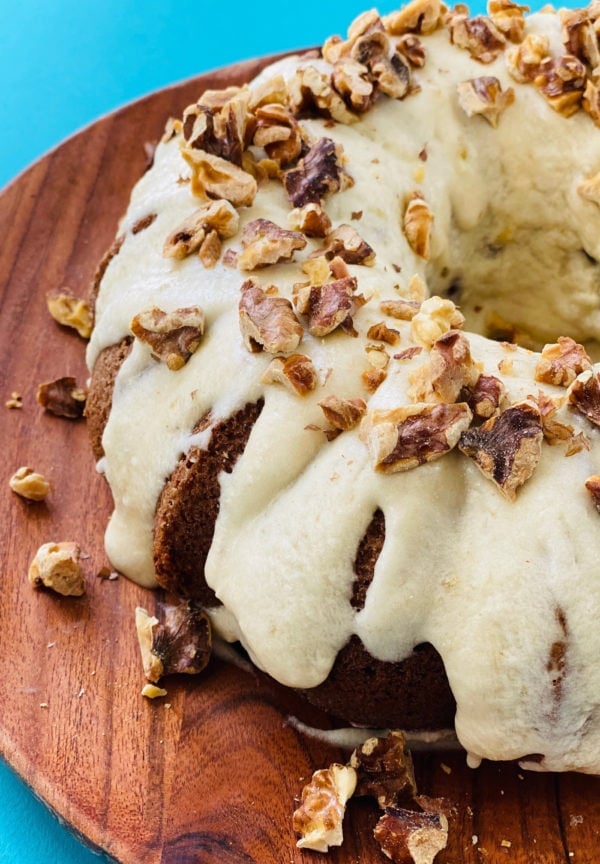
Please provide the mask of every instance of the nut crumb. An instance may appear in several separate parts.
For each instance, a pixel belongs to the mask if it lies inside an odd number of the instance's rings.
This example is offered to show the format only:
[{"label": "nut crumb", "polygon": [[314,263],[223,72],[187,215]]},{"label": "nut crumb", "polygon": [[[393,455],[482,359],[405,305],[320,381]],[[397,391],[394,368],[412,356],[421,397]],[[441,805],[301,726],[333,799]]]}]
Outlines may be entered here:
[{"label": "nut crumb", "polygon": [[23,399],[22,394],[16,391],[12,391],[9,399],[5,403],[5,407],[12,409],[21,409],[23,406]]},{"label": "nut crumb", "polygon": [[46,295],[47,308],[54,320],[62,325],[76,330],[82,338],[89,339],[93,328],[93,313],[88,302],[76,296],[66,288],[61,291],[50,291]]},{"label": "nut crumb", "polygon": [[326,853],[330,846],[340,846],[343,840],[342,824],[347,800],[353,795],[356,785],[356,772],[352,767],[334,763],[328,768],[315,771],[310,781],[302,790],[300,806],[293,813],[293,829],[299,836],[296,846]]},{"label": "nut crumb", "polygon": [[78,386],[74,377],[66,376],[39,385],[36,395],[37,402],[47,411],[55,415],[75,420],[83,417],[87,395],[86,391]]},{"label": "nut crumb", "polygon": [[13,474],[9,481],[10,488],[17,494],[22,497],[32,501],[41,501],[45,499],[50,491],[50,484],[43,475],[26,466],[22,466]]},{"label": "nut crumb", "polygon": [[168,695],[168,691],[165,689],[157,686],[153,684],[148,683],[144,685],[141,691],[141,695],[147,698],[152,699],[163,697]]},{"label": "nut crumb", "polygon": [[30,565],[28,575],[30,583],[37,588],[46,587],[64,596],[82,596],[85,592],[85,585],[80,565],[81,549],[75,542],[63,541],[58,543],[50,542],[46,543],[39,547]]}]

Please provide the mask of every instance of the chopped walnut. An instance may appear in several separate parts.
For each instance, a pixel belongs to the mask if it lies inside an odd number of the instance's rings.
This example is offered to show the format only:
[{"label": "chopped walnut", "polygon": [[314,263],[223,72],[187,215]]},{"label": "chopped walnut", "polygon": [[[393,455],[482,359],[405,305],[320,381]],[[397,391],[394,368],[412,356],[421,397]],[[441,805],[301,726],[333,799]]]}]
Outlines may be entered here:
[{"label": "chopped walnut", "polygon": [[536,34],[528,34],[516,49],[507,54],[507,68],[512,77],[520,83],[532,82],[536,79],[542,62],[549,56],[550,44],[547,36]]},{"label": "chopped walnut", "polygon": [[220,200],[212,202],[208,202],[196,210],[181,223],[167,238],[163,247],[163,257],[172,257],[178,259],[182,259],[197,251],[202,258],[206,253],[208,245],[213,243],[212,235],[216,232],[218,238],[226,238],[233,237],[237,232],[239,225],[239,216],[236,210],[228,200]]},{"label": "chopped walnut", "polygon": [[309,287],[306,294],[301,293],[297,295],[297,307],[301,313],[308,315],[308,329],[311,334],[318,337],[322,337],[329,334],[339,327],[353,333],[353,316],[358,308],[363,304],[364,298],[356,293],[357,281],[355,277],[345,277],[320,285],[314,285]]},{"label": "chopped walnut", "polygon": [[241,297],[239,303],[239,313],[240,327],[245,344],[249,351],[255,353],[263,350],[273,354],[294,352],[303,337],[303,327],[295,317],[292,305],[287,299],[267,294],[253,279],[248,279],[241,287]]},{"label": "chopped walnut", "polygon": [[600,206],[600,172],[595,175],[580,182],[577,187],[578,194],[584,199]]},{"label": "chopped walnut", "polygon": [[469,118],[475,115],[481,116],[496,129],[501,115],[514,101],[514,92],[512,88],[503,91],[499,80],[492,76],[483,76],[461,82],[457,86],[459,103]]},{"label": "chopped walnut", "polygon": [[254,133],[253,142],[255,146],[262,147],[270,158],[275,160],[280,166],[288,166],[301,156],[303,142],[302,131],[296,119],[284,105],[273,103],[268,103],[257,108],[255,114],[256,128]]},{"label": "chopped walnut", "polygon": [[240,167],[221,157],[188,146],[182,148],[182,155],[192,170],[191,185],[192,193],[203,199],[224,199],[236,207],[251,205],[257,192],[257,183],[254,177]]},{"label": "chopped walnut", "polygon": [[366,411],[366,404],[364,400],[360,398],[350,399],[344,399],[331,395],[322,400],[318,403],[326,419],[334,429],[342,431],[347,431],[357,426],[364,415]]},{"label": "chopped walnut", "polygon": [[369,74],[369,79],[375,83],[377,90],[391,98],[402,99],[409,91],[411,84],[411,78],[410,69],[402,54],[396,51],[390,55],[390,46],[388,37],[383,30],[375,29],[358,37],[352,46],[351,57],[366,68]]},{"label": "chopped walnut", "polygon": [[371,246],[365,241],[353,227],[347,224],[341,224],[326,237],[326,242],[323,248],[316,251],[314,256],[323,256],[329,260],[338,257],[349,264],[358,264],[368,266],[372,266],[375,260],[375,253]]},{"label": "chopped walnut", "polygon": [[591,476],[586,480],[585,485],[591,496],[594,505],[600,514],[600,475],[596,474]]},{"label": "chopped walnut", "polygon": [[560,400],[553,400],[541,391],[534,400],[540,412],[544,439],[552,446],[565,444],[565,456],[571,456],[585,449],[590,450],[590,441],[580,429],[576,434],[573,425],[562,423],[555,418],[560,406]]},{"label": "chopped walnut", "polygon": [[198,348],[204,332],[205,318],[203,310],[196,306],[179,308],[167,313],[157,307],[152,307],[141,312],[132,319],[130,326],[131,332],[141,342],[149,345],[155,358],[164,362],[171,371],[178,371],[183,367]]},{"label": "chopped walnut", "polygon": [[321,199],[329,193],[337,192],[343,185],[343,175],[340,152],[333,141],[327,138],[320,138],[310,149],[295,167],[286,171],[283,177],[284,186],[289,199],[295,207],[302,207],[310,203],[320,203]]},{"label": "chopped walnut", "polygon": [[384,17],[383,21],[386,31],[391,35],[401,35],[407,33],[416,33],[427,34],[437,30],[441,23],[442,7],[440,0],[412,0],[402,8]]},{"label": "chopped walnut", "polygon": [[546,98],[551,107],[563,116],[568,117],[577,111],[581,104],[586,82],[586,70],[584,64],[573,55],[561,55],[563,56],[546,58],[541,62],[534,83]]},{"label": "chopped walnut", "polygon": [[361,379],[366,390],[371,393],[374,393],[387,377],[387,373],[385,369],[381,368],[371,368],[361,372]]},{"label": "chopped walnut", "polygon": [[131,229],[131,233],[135,235],[145,230],[153,224],[157,217],[157,213],[152,213],[140,218],[132,225]]},{"label": "chopped walnut", "polygon": [[452,301],[438,296],[434,296],[422,302],[419,310],[413,317],[411,323],[411,334],[414,340],[429,349],[443,334],[452,329],[460,329],[464,323],[464,317]]},{"label": "chopped walnut", "polygon": [[410,195],[404,211],[403,220],[403,231],[412,250],[423,259],[428,260],[430,256],[430,240],[434,217],[429,206],[420,192],[415,191]]},{"label": "chopped walnut", "polygon": [[416,68],[423,68],[426,61],[426,51],[420,39],[411,32],[400,37],[397,44],[397,49],[408,61],[410,65]]},{"label": "chopped walnut", "polygon": [[488,14],[493,23],[502,34],[513,43],[520,43],[523,39],[524,35],[525,21],[524,13],[528,11],[529,7],[512,2],[512,0],[490,0],[488,7]]},{"label": "chopped walnut", "polygon": [[511,501],[515,501],[517,489],[531,477],[538,463],[541,453],[543,434],[542,424],[539,410],[532,403],[524,402],[510,407],[498,415],[493,416],[478,428],[465,431],[460,438],[459,449],[472,459],[485,476],[492,480],[505,497]]},{"label": "chopped walnut", "polygon": [[83,417],[87,395],[86,391],[78,386],[74,377],[70,376],[65,376],[58,379],[40,384],[36,394],[36,401],[49,413],[69,419],[79,419]]},{"label": "chopped walnut", "polygon": [[331,231],[331,221],[322,206],[319,202],[310,202],[302,207],[295,208],[288,214],[288,223],[292,229],[300,231],[308,237],[324,237]]},{"label": "chopped walnut", "polygon": [[540,359],[535,370],[535,380],[544,383],[566,387],[570,386],[579,374],[591,368],[591,361],[584,347],[569,337],[559,337],[556,343],[544,345]]},{"label": "chopped walnut", "polygon": [[356,773],[353,768],[334,763],[327,769],[322,769],[313,773],[311,781],[302,790],[301,803],[293,815],[293,829],[300,836],[296,846],[323,852],[327,852],[330,846],[340,846],[343,840],[343,831],[342,826],[346,802],[353,794],[356,784]]},{"label": "chopped walnut", "polygon": [[210,623],[206,614],[189,602],[182,602],[177,605],[165,607],[163,623],[139,606],[135,613],[135,623],[145,676],[149,682],[155,684],[162,678],[171,674],[198,674],[205,669],[210,659],[212,641]]},{"label": "chopped walnut", "polygon": [[395,864],[432,864],[438,853],[446,847],[448,836],[448,819],[444,812],[420,812],[399,808],[389,808],[378,822],[374,830],[374,836],[384,854]]},{"label": "chopped walnut", "polygon": [[396,806],[403,799],[412,799],[417,791],[411,754],[407,746],[403,733],[399,731],[392,731],[385,737],[374,737],[368,739],[351,754],[350,765],[357,771],[357,785],[355,795],[360,796],[371,796],[376,798],[380,809]]},{"label": "chopped walnut", "polygon": [[506,39],[498,27],[489,17],[482,15],[471,17],[461,12],[457,12],[449,16],[448,23],[452,42],[458,46],[469,51],[472,57],[482,63],[491,63],[503,52],[506,46]]},{"label": "chopped walnut", "polygon": [[600,426],[600,375],[590,370],[580,375],[571,386],[568,395],[568,400],[571,407],[586,418],[595,425]]},{"label": "chopped walnut", "polygon": [[472,359],[469,342],[465,335],[457,330],[450,330],[439,338],[432,347],[429,362],[410,376],[412,386],[409,395],[417,401],[438,401],[451,403],[457,401],[464,389],[471,390],[475,385],[480,375],[480,369]]},{"label": "chopped walnut", "polygon": [[51,315],[59,324],[76,330],[82,338],[89,339],[93,328],[93,313],[88,302],[76,296],[66,288],[61,291],[51,291],[46,294],[47,307]]},{"label": "chopped walnut", "polygon": [[141,691],[141,695],[149,699],[161,698],[168,694],[167,690],[150,683],[146,683],[143,687]]},{"label": "chopped walnut", "polygon": [[421,302],[410,300],[401,299],[397,300],[381,301],[379,309],[385,314],[398,320],[411,321],[419,311],[421,307]]},{"label": "chopped walnut", "polygon": [[313,111],[324,114],[336,122],[344,124],[351,124],[357,120],[357,115],[349,110],[342,96],[334,89],[331,76],[311,65],[300,67],[289,81],[289,97],[293,113],[297,116]]},{"label": "chopped walnut", "polygon": [[367,332],[367,338],[383,342],[390,345],[396,345],[400,339],[400,335],[399,331],[388,327],[383,321],[375,324],[370,327]]},{"label": "chopped walnut", "polygon": [[249,107],[250,93],[247,87],[230,87],[217,91],[206,91],[195,105],[188,106],[184,112],[182,120],[182,128],[185,145],[190,148],[203,151],[240,166],[246,142],[247,130],[250,120]]},{"label": "chopped walnut", "polygon": [[582,100],[582,107],[590,116],[596,126],[600,127],[600,88],[589,79],[587,81]]},{"label": "chopped walnut", "polygon": [[43,475],[26,466],[22,466],[13,474],[9,481],[10,488],[21,497],[34,501],[41,501],[45,499],[50,491],[50,484]]},{"label": "chopped walnut", "polygon": [[372,104],[375,94],[374,84],[370,79],[367,67],[351,57],[344,57],[335,63],[332,75],[332,84],[335,89],[353,111],[360,113],[366,112]]},{"label": "chopped walnut", "polygon": [[408,470],[441,457],[451,450],[458,442],[461,435],[468,427],[473,417],[467,403],[443,404],[419,403],[395,409],[376,409],[367,413],[361,424],[360,434],[369,451],[375,470],[385,473],[390,473]]},{"label": "chopped walnut", "polygon": [[261,377],[262,382],[267,384],[276,383],[281,383],[291,392],[297,395],[304,396],[316,388],[318,381],[317,373],[312,361],[308,356],[300,354],[292,354],[286,358],[278,357],[273,359]]},{"label": "chopped walnut", "polygon": [[268,219],[258,218],[246,224],[242,232],[242,244],[244,248],[237,260],[238,268],[248,271],[271,264],[292,259],[295,251],[305,248],[307,241],[302,233],[282,228]]},{"label": "chopped walnut", "polygon": [[493,416],[497,412],[505,407],[505,403],[507,398],[506,388],[500,379],[492,375],[480,375],[473,387],[467,390],[465,398],[475,417],[482,419],[487,419]]},{"label": "chopped walnut", "polygon": [[600,72],[600,47],[596,30],[587,9],[560,9],[559,14],[561,19],[565,46],[568,54],[572,55],[589,66],[592,72],[592,76],[596,78]]},{"label": "chopped walnut", "polygon": [[58,543],[52,542],[46,543],[39,547],[30,565],[28,574],[30,583],[36,588],[45,587],[64,596],[82,596],[85,592],[85,585],[79,561],[81,554],[80,546],[73,542],[63,541]]}]

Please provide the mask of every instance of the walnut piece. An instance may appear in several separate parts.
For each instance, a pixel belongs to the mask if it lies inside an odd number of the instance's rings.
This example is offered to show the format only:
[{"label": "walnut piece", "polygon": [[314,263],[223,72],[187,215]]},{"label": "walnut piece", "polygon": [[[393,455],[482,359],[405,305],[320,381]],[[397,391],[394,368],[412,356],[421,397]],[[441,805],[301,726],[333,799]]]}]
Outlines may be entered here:
[{"label": "walnut piece", "polygon": [[590,370],[581,374],[571,386],[568,395],[568,401],[572,408],[585,417],[595,425],[600,426],[600,375]]},{"label": "walnut piece", "polygon": [[571,456],[585,449],[590,450],[590,442],[582,430],[576,433],[572,425],[563,423],[555,418],[563,400],[552,399],[540,390],[534,401],[540,411],[544,440],[552,446],[565,444],[565,456]]},{"label": "walnut piece", "polygon": [[274,160],[281,166],[286,166],[292,163],[301,155],[303,143],[302,131],[297,121],[293,115],[284,105],[270,102],[258,107],[255,112],[256,129],[254,133],[253,142],[255,146],[263,147],[269,157]]},{"label": "walnut piece", "polygon": [[529,7],[512,2],[512,0],[491,0],[488,4],[488,14],[493,23],[502,34],[513,43],[520,43],[524,38],[525,18],[524,13],[529,11]]},{"label": "walnut piece", "polygon": [[296,293],[295,297],[296,307],[300,313],[308,315],[308,329],[311,334],[318,337],[322,337],[341,327],[351,333],[355,332],[353,328],[353,316],[358,308],[364,303],[364,297],[356,294],[357,282],[355,277],[347,276],[321,285],[308,286],[306,290]]},{"label": "walnut piece", "polygon": [[346,431],[356,427],[366,412],[366,404],[364,400],[360,398],[350,399],[344,399],[331,394],[318,403],[326,419],[335,430]]},{"label": "walnut piece", "polygon": [[464,397],[472,411],[474,416],[481,419],[487,419],[491,417],[498,411],[504,408],[507,397],[506,389],[502,381],[494,375],[480,375],[474,385],[474,386],[468,389]]},{"label": "walnut piece", "polygon": [[132,319],[130,326],[131,332],[141,342],[149,345],[155,358],[164,362],[171,371],[178,371],[185,365],[199,346],[204,331],[205,319],[203,310],[196,306],[179,308],[168,313],[155,306],[141,312]]},{"label": "walnut piece", "polygon": [[589,114],[596,126],[600,127],[600,88],[589,79],[587,81],[582,100],[582,108]]},{"label": "walnut piece", "polygon": [[570,386],[579,374],[591,368],[591,360],[584,347],[569,337],[559,337],[556,343],[545,345],[542,350],[540,359],[535,370],[535,380],[544,383],[565,387]]},{"label": "walnut piece", "polygon": [[137,607],[135,613],[135,623],[145,676],[149,682],[156,684],[162,677],[174,674],[198,674],[205,669],[210,659],[212,642],[210,622],[206,614],[195,606],[191,601],[164,607],[164,620],[161,624],[158,619],[141,607]]},{"label": "walnut piece", "polygon": [[403,733],[399,731],[392,731],[385,737],[377,737],[369,738],[352,753],[349,764],[357,771],[357,784],[355,794],[359,796],[370,796],[375,797],[381,809],[396,806],[402,799],[412,799],[417,791],[411,754],[407,746]]},{"label": "walnut piece", "polygon": [[299,354],[292,354],[285,358],[279,357],[273,359],[261,377],[262,382],[267,384],[276,383],[281,383],[291,392],[297,395],[304,396],[316,388],[318,381],[317,372],[311,359],[307,355]]},{"label": "walnut piece", "polygon": [[541,64],[549,56],[550,46],[548,37],[537,34],[528,34],[516,49],[507,54],[507,68],[512,77],[520,83],[533,82],[537,77]]},{"label": "walnut piece", "polygon": [[313,145],[295,167],[285,172],[283,179],[285,190],[291,203],[296,207],[302,207],[310,203],[319,203],[325,195],[336,192],[342,187],[343,177],[340,152],[333,141],[327,138],[321,138]]},{"label": "walnut piece", "polygon": [[485,476],[492,480],[505,497],[511,501],[515,501],[517,489],[531,477],[539,461],[543,438],[542,422],[538,408],[529,402],[514,404],[498,415],[493,416],[478,428],[465,431],[461,436],[458,446],[460,450],[472,459]]},{"label": "walnut piece", "polygon": [[394,409],[377,409],[368,412],[360,426],[360,437],[367,447],[375,470],[385,473],[391,473],[409,470],[427,462],[434,461],[449,452],[458,442],[463,432],[468,429],[472,418],[471,411],[466,403],[442,404],[418,403]]},{"label": "walnut piece", "polygon": [[366,112],[373,103],[375,88],[370,78],[368,69],[361,63],[351,57],[342,57],[335,63],[332,75],[332,83],[334,88],[349,106],[351,110],[360,113]]},{"label": "walnut piece", "polygon": [[475,386],[480,374],[479,368],[472,358],[468,338],[459,330],[450,330],[437,340],[432,347],[429,362],[414,372],[410,377],[412,387],[409,395],[417,401],[437,401],[450,403],[457,401],[463,389],[471,390]]},{"label": "walnut piece", "polygon": [[307,243],[306,237],[299,232],[282,228],[268,219],[258,218],[246,224],[242,232],[242,244],[244,248],[237,260],[238,268],[249,271],[264,266],[291,259],[295,251],[304,249]]},{"label": "walnut piece", "polygon": [[245,344],[248,350],[255,353],[263,350],[273,354],[293,352],[303,338],[303,328],[295,315],[290,301],[284,298],[267,294],[254,279],[248,279],[241,287],[241,295],[239,303],[239,315],[240,327]]},{"label": "walnut piece", "polygon": [[401,35],[407,33],[416,33],[427,34],[436,30],[441,25],[442,7],[440,0],[412,0],[402,8],[384,17],[383,21],[386,31],[391,35]]},{"label": "walnut piece", "polygon": [[371,246],[365,241],[353,227],[347,224],[341,224],[327,235],[325,245],[314,253],[314,256],[323,256],[329,260],[338,257],[349,264],[372,266],[375,260],[375,253]]},{"label": "walnut piece", "polygon": [[586,488],[590,494],[594,505],[600,514],[600,475],[596,474],[591,476],[586,480],[585,485]]},{"label": "walnut piece", "polygon": [[404,212],[402,225],[405,236],[413,252],[425,260],[429,260],[431,234],[434,218],[429,206],[420,192],[415,191],[410,194]]},{"label": "walnut piece", "polygon": [[335,89],[330,75],[309,64],[298,69],[289,81],[289,100],[294,114],[298,116],[308,113],[315,113],[324,114],[336,122],[344,124],[350,124],[356,121],[357,115],[349,110],[344,100]]},{"label": "walnut piece", "polygon": [[70,376],[65,376],[58,379],[40,384],[37,389],[36,400],[49,413],[69,419],[79,419],[83,417],[87,395],[86,391],[78,386],[74,377]]},{"label": "walnut piece", "polygon": [[343,840],[343,820],[346,802],[353,794],[356,784],[356,773],[352,767],[334,763],[329,768],[315,771],[310,782],[302,790],[300,805],[293,814],[293,829],[299,836],[296,846],[326,853],[330,846],[340,846]]},{"label": "walnut piece", "polygon": [[288,221],[291,228],[300,231],[308,237],[324,237],[331,231],[331,221],[322,206],[319,202],[311,202],[301,207],[294,208],[288,215]]},{"label": "walnut piece", "polygon": [[398,320],[411,321],[419,311],[421,307],[421,302],[405,299],[395,300],[382,301],[379,307],[381,312]]},{"label": "walnut piece", "polygon": [[228,201],[236,207],[250,206],[255,198],[257,190],[257,183],[254,177],[240,167],[225,159],[202,150],[197,150],[189,146],[184,146],[181,151],[184,158],[192,169],[191,188],[193,194],[205,200],[210,199],[223,199]]},{"label": "walnut piece", "polygon": [[596,30],[587,9],[560,9],[559,14],[561,19],[563,31],[563,42],[568,53],[576,57],[591,68],[592,78],[597,78],[600,71],[600,47]]},{"label": "walnut piece", "polygon": [[401,36],[398,41],[397,49],[408,61],[411,66],[418,68],[423,68],[426,61],[426,51],[420,39],[412,33],[408,33]]},{"label": "walnut piece", "polygon": [[411,334],[414,340],[425,348],[429,348],[448,331],[452,329],[460,329],[464,323],[464,317],[452,301],[438,296],[434,296],[422,302],[418,312],[412,317],[411,326]]},{"label": "walnut piece", "polygon": [[569,54],[556,57],[549,57],[544,59],[539,66],[534,83],[546,98],[551,107],[563,116],[568,117],[577,111],[581,104],[586,83],[586,69],[583,63],[575,57]]},{"label": "walnut piece", "polygon": [[370,327],[367,332],[367,338],[383,342],[390,345],[397,345],[401,337],[399,331],[388,327],[383,321],[375,324]]},{"label": "walnut piece", "polygon": [[45,499],[50,491],[50,484],[43,475],[26,466],[22,466],[13,474],[9,481],[10,488],[21,497],[34,501],[41,501]]},{"label": "walnut piece", "polygon": [[421,812],[399,808],[389,808],[379,820],[374,830],[374,836],[384,854],[395,864],[432,864],[438,853],[446,847],[448,835],[448,819],[444,812]]},{"label": "walnut piece", "polygon": [[461,82],[457,86],[459,103],[469,118],[478,114],[495,128],[497,128],[501,114],[514,102],[514,92],[512,88],[503,91],[499,80],[492,76],[483,76]]},{"label": "walnut piece", "polygon": [[66,288],[61,291],[51,291],[46,294],[47,307],[51,315],[59,324],[76,330],[82,338],[89,339],[93,328],[93,313],[88,302],[76,296]]},{"label": "walnut piece", "polygon": [[183,259],[194,252],[198,251],[202,260],[206,252],[207,247],[214,242],[214,233],[219,240],[234,236],[237,232],[239,225],[239,214],[229,201],[221,200],[212,202],[208,202],[197,209],[180,224],[166,239],[163,248],[163,257],[172,257],[178,259]]},{"label": "walnut piece", "polygon": [[448,24],[452,42],[458,46],[469,51],[472,57],[482,63],[490,63],[502,53],[506,45],[506,40],[503,34],[489,17],[482,15],[471,17],[461,11],[450,14]]},{"label": "walnut piece", "polygon": [[85,585],[80,565],[81,550],[77,543],[66,541],[60,542],[48,542],[39,547],[30,565],[28,575],[30,583],[37,588],[45,587],[64,596],[82,596],[85,592]]}]

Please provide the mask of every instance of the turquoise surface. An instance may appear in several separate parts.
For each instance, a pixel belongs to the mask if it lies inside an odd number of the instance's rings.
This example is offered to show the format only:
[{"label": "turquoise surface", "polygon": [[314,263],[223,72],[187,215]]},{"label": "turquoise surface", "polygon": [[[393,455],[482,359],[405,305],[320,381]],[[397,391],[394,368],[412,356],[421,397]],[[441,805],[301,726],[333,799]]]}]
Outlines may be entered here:
[{"label": "turquoise surface", "polygon": [[[330,33],[343,33],[351,19],[370,4],[360,0],[347,0],[342,4],[312,0],[283,4],[255,4],[233,0],[225,3],[183,3],[124,0],[0,0],[3,15],[0,30],[0,189],[28,165],[72,133],[120,105],[159,88],[231,62],[278,51],[318,44]],[[0,764],[0,864],[97,864],[101,859],[72,836],[5,765]],[[379,4],[382,14],[398,7],[396,3]],[[483,3],[470,4],[473,11],[483,11]]]}]

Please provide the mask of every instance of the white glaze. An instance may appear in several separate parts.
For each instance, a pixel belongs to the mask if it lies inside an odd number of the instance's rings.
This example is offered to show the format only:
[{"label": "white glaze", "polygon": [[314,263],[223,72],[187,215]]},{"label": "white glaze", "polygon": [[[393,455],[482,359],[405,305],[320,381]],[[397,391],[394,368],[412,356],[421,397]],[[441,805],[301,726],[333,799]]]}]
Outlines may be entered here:
[{"label": "white glaze", "polygon": [[[197,304],[206,312],[207,328],[201,348],[180,372],[172,373],[138,342],[120,371],[105,436],[103,466],[116,502],[106,536],[112,566],[143,584],[153,585],[152,524],[157,499],[166,479],[191,443],[206,443],[209,432],[196,440],[189,431],[209,409],[216,420],[264,396],[265,405],[233,474],[221,476],[221,508],[205,575],[225,607],[212,615],[216,628],[228,640],[240,640],[256,664],[287,685],[310,688],[325,679],[336,655],[354,632],[378,659],[402,660],[418,642],[430,641],[442,655],[457,704],[456,731],[471,760],[517,758],[537,752],[546,756],[535,768],[600,772],[600,582],[597,573],[600,520],[583,483],[600,469],[600,432],[566,412],[561,419],[582,427],[592,440],[592,450],[565,459],[563,447],[545,446],[539,467],[513,503],[507,502],[471,461],[458,452],[404,474],[376,474],[356,430],[329,441],[306,425],[325,425],[317,403],[327,395],[369,398],[361,382],[367,329],[382,318],[378,301],[401,297],[416,272],[436,290],[444,268],[464,281],[462,308],[472,329],[482,325],[479,303],[544,340],[567,334],[581,341],[600,336],[600,275],[580,250],[600,260],[600,208],[577,195],[576,184],[600,171],[600,133],[582,112],[566,120],[552,111],[534,87],[517,85],[506,72],[504,56],[484,67],[450,44],[445,29],[424,39],[429,61],[414,76],[422,91],[400,102],[384,99],[351,127],[303,120],[313,138],[328,136],[342,144],[354,185],[324,201],[334,227],[362,211],[354,226],[376,251],[375,267],[350,267],[369,302],[354,317],[358,340],[338,332],[319,341],[306,333],[299,350],[312,356],[322,384],[305,399],[259,381],[271,356],[247,353],[239,333],[237,305],[244,274],[220,264],[206,271],[194,255],[180,262],[162,258],[163,239],[198,205],[187,187],[176,179],[188,173],[176,139],[158,146],[154,166],[137,184],[120,230],[125,240],[102,281],[88,358],[91,367],[100,350],[126,336],[132,316],[151,304],[166,309]],[[498,374],[498,362],[510,358],[514,368],[503,376],[512,402],[538,392],[533,373],[538,356],[469,334],[472,354],[488,374]],[[482,74],[495,76],[517,96],[494,130],[479,117],[468,119],[456,101],[456,83]],[[363,611],[350,606],[356,548],[377,506],[386,514],[386,540]],[[431,260],[426,264],[412,254],[401,228],[402,200],[418,187],[435,214]],[[388,377],[371,399],[369,408],[408,405],[408,374],[424,362],[422,357],[390,363]],[[241,212],[242,223],[263,215],[285,228],[290,207],[278,182],[261,185],[254,206]],[[558,703],[546,665],[552,644],[562,636],[556,615],[559,608],[567,623],[565,674]],[[253,275],[288,296],[302,275],[298,263],[272,266]],[[543,32],[560,44],[558,16],[543,12],[528,19],[528,31]],[[411,345],[410,324],[387,320],[402,333],[398,351]],[[483,253],[500,236],[513,238],[499,257]],[[131,227],[150,212],[158,215],[150,227],[133,236]],[[276,68],[289,74],[297,61],[287,61]],[[297,263],[318,245],[311,241]],[[239,248],[239,236],[227,244]]]}]

